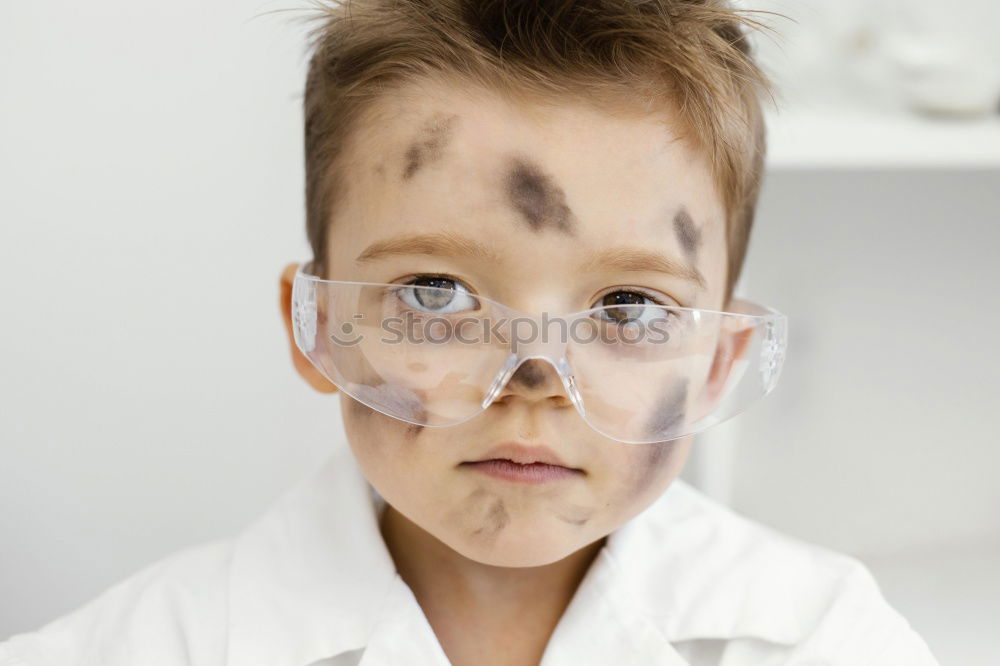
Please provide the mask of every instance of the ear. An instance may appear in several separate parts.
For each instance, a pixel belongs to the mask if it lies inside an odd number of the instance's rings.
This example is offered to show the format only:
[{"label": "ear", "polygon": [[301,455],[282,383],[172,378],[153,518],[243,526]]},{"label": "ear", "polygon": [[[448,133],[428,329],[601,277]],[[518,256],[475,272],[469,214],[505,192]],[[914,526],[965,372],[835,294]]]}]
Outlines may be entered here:
[{"label": "ear", "polygon": [[279,304],[288,337],[293,364],[297,372],[316,390],[322,393],[334,393],[339,389],[331,382],[304,356],[295,343],[291,312],[292,292],[294,278],[299,264],[291,263],[284,268],[280,278],[280,289]]},{"label": "ear", "polygon": [[732,371],[734,364],[746,354],[751,340],[756,331],[756,327],[750,327],[737,331],[723,332],[719,340],[705,389],[706,398],[709,405],[707,413],[716,407]]}]

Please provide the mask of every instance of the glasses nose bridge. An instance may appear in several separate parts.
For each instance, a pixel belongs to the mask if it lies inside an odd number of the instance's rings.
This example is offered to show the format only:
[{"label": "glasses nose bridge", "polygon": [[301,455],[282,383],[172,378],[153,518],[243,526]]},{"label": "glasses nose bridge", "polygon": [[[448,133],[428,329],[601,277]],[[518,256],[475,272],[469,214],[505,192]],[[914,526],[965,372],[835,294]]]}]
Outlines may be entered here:
[{"label": "glasses nose bridge", "polygon": [[509,382],[525,363],[533,360],[544,361],[553,367],[564,390],[574,406],[582,412],[582,402],[572,370],[566,357],[571,335],[571,327],[574,320],[573,315],[553,315],[548,311],[544,311],[539,315],[532,317],[519,312],[513,321],[511,340],[511,355],[505,372],[500,373],[494,390],[486,405],[503,392]]},{"label": "glasses nose bridge", "polygon": [[[535,343],[530,352],[522,348],[516,353],[511,353],[504,366],[495,378],[482,403],[484,409],[503,393],[513,378],[525,364],[535,360],[547,363],[552,366],[563,389],[576,409],[583,415],[582,400],[571,368],[565,356],[566,342],[562,340],[548,343]],[[531,391],[536,388],[533,384],[538,377],[535,373],[530,373],[526,376],[534,378],[526,382],[525,390]]]}]

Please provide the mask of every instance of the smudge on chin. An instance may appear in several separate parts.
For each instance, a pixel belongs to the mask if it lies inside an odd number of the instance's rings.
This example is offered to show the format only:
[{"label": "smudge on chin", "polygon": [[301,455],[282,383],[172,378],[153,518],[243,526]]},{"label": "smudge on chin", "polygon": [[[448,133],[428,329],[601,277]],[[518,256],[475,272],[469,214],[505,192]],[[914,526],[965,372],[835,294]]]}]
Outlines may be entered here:
[{"label": "smudge on chin", "polygon": [[472,532],[472,537],[483,538],[492,540],[496,538],[499,532],[508,524],[510,519],[503,500],[497,497],[485,517],[483,525]]},{"label": "smudge on chin", "polygon": [[565,522],[577,526],[582,526],[588,523],[596,512],[596,510],[591,508],[573,505],[564,507],[561,511],[555,513],[556,517]]},{"label": "smudge on chin", "polygon": [[503,499],[481,486],[477,486],[460,502],[449,510],[444,517],[442,522],[460,531],[464,532],[472,539],[487,543],[492,542],[498,535],[510,522],[510,516]]}]

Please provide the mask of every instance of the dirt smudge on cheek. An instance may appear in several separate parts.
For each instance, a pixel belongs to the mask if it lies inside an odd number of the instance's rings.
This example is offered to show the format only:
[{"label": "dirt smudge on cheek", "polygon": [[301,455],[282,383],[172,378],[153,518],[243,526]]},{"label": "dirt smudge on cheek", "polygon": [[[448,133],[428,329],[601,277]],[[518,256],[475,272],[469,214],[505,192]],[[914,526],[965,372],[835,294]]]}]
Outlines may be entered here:
[{"label": "dirt smudge on cheek", "polygon": [[676,457],[680,451],[679,446],[684,439],[646,444],[619,444],[624,447],[621,453],[622,471],[617,490],[612,493],[611,500],[606,508],[611,511],[620,512],[645,499],[654,499],[649,497],[650,492],[666,478],[670,475],[677,462]]},{"label": "dirt smudge on cheek", "polygon": [[675,445],[674,441],[647,444],[631,445],[639,448],[634,458],[636,467],[634,474],[633,488],[638,495],[644,493],[648,488],[661,474],[664,469],[669,466]]},{"label": "dirt smudge on cheek", "polygon": [[688,396],[688,378],[672,379],[664,389],[662,394],[657,400],[655,409],[646,426],[647,430],[647,438],[662,437],[667,438],[674,434],[685,425]]}]

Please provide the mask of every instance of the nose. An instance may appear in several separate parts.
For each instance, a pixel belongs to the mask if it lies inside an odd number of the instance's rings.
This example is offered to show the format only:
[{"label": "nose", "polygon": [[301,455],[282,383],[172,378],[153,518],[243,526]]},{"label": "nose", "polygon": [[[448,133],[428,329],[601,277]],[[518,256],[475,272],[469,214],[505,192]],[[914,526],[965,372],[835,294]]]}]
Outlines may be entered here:
[{"label": "nose", "polygon": [[532,401],[538,401],[549,400],[557,406],[566,406],[574,404],[566,391],[557,369],[551,359],[538,357],[522,360],[494,400],[496,402],[506,402],[517,398]]}]

